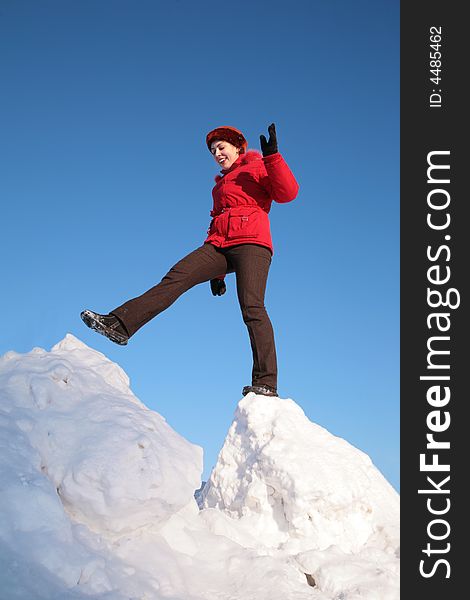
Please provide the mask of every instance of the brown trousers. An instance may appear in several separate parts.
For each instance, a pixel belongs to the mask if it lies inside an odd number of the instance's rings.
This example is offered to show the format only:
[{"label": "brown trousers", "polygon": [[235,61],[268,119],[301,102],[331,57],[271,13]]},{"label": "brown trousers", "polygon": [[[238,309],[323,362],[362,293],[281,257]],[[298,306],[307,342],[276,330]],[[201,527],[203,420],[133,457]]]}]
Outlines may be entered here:
[{"label": "brown trousers", "polygon": [[182,294],[197,284],[208,281],[224,273],[235,272],[237,293],[243,319],[248,329],[253,356],[252,385],[264,384],[277,389],[277,363],[273,328],[264,304],[264,298],[268,273],[271,262],[271,252],[267,247],[251,244],[243,244],[223,249],[218,248],[208,243],[196,249],[174,265],[159,283],[140,296],[130,300],[112,311],[122,322],[131,336],[151,319],[169,307]]}]

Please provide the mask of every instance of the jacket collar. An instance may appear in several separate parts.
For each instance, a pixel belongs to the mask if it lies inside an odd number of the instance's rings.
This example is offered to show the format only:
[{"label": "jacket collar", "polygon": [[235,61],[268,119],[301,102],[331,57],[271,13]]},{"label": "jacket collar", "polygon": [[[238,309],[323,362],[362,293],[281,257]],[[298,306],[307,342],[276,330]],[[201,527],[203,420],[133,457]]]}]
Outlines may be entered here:
[{"label": "jacket collar", "polygon": [[242,165],[255,161],[262,159],[262,155],[257,151],[253,150],[249,150],[249,151],[239,156],[237,160],[233,163],[229,169],[225,170],[221,170],[221,174],[217,174],[215,177],[216,182],[220,181],[223,177],[237,168]]}]

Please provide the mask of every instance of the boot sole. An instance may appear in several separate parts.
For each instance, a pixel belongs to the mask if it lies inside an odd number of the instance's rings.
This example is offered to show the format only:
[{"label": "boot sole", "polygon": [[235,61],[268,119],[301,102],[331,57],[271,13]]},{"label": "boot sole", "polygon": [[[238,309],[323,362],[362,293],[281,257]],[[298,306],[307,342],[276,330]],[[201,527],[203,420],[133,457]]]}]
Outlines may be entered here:
[{"label": "boot sole", "polygon": [[253,386],[248,386],[242,389],[242,395],[245,396],[249,393],[254,393],[257,395],[263,395],[267,397],[279,397],[277,392],[274,392],[270,390],[264,391],[253,389],[249,389]]},{"label": "boot sole", "polygon": [[128,339],[112,329],[104,326],[99,322],[91,311],[85,309],[80,315],[83,322],[90,328],[100,334],[104,336],[113,342],[117,344],[122,346],[127,345]]}]

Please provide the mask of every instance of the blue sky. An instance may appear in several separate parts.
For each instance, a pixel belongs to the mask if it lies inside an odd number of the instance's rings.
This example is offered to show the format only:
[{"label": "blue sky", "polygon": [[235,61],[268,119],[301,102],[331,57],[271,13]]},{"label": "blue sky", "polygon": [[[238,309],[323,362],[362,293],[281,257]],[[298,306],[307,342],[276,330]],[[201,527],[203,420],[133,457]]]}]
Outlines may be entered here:
[{"label": "blue sky", "polygon": [[221,298],[213,298],[207,283],[193,289],[137,333],[127,347],[118,347],[84,327],[78,315],[85,307],[104,313],[153,286],[175,262],[202,243],[210,220],[211,190],[217,169],[204,145],[205,132],[221,124],[233,125],[245,132],[250,148],[259,148],[259,136],[273,120],[276,124],[280,150],[300,183],[298,199],[287,205],[274,204],[270,213],[275,252],[268,282],[266,305],[274,326],[278,352],[280,396],[293,398],[311,419],[366,452],[390,482],[399,488],[399,2],[394,0],[262,1],[250,3],[137,0],[3,0],[0,6],[0,64],[3,88],[0,99],[0,195],[2,202],[2,291],[0,298],[0,351],[26,352],[37,346],[48,349],[70,332],[121,365],[130,376],[132,389],[145,404],[161,413],[176,430],[205,449],[205,479],[216,460],[244,385],[250,383],[251,355],[248,337],[236,300],[234,275],[227,276],[228,292]]}]

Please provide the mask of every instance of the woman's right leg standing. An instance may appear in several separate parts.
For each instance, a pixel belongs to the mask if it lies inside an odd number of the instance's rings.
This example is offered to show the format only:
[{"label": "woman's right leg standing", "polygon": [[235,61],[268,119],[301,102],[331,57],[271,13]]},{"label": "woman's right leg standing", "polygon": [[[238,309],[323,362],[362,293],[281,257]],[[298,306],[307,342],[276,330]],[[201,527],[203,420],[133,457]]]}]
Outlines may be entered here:
[{"label": "woman's right leg standing", "polygon": [[227,272],[227,261],[224,255],[211,244],[203,244],[174,265],[162,279],[159,283],[140,296],[130,300],[110,312],[117,317],[124,325],[130,337],[139,329],[154,317],[163,311],[176,301],[178,297],[195,285],[207,281]]},{"label": "woman's right leg standing", "polygon": [[251,244],[243,244],[226,249],[226,253],[229,264],[235,270],[236,276],[237,293],[243,318],[248,330],[253,355],[252,386],[267,386],[273,390],[277,391],[277,361],[274,334],[272,325],[264,304],[266,284],[272,256],[268,248]]}]

